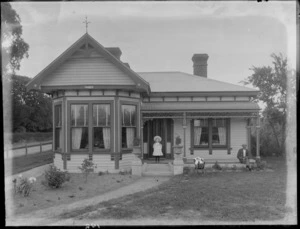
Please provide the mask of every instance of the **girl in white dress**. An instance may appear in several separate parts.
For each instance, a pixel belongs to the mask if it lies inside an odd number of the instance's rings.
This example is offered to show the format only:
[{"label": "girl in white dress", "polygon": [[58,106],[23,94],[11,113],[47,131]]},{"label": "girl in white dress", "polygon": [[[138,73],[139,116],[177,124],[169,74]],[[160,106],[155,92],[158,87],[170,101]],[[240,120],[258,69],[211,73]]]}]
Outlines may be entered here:
[{"label": "girl in white dress", "polygon": [[153,155],[154,156],[155,156],[156,162],[160,163],[159,162],[159,157],[162,156],[163,156],[162,149],[162,144],[160,143],[162,139],[161,138],[160,136],[155,136],[154,139],[155,143],[153,145],[153,150],[154,148]]}]

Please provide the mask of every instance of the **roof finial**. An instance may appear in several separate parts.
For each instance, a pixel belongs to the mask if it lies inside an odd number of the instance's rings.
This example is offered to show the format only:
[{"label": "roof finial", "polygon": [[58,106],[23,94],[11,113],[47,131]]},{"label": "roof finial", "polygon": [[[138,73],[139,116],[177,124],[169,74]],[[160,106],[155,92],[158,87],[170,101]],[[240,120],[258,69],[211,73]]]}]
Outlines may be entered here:
[{"label": "roof finial", "polygon": [[87,16],[86,15],[85,20],[86,21],[82,22],[86,24],[86,33],[88,33],[88,24],[92,22],[88,22],[87,20]]}]

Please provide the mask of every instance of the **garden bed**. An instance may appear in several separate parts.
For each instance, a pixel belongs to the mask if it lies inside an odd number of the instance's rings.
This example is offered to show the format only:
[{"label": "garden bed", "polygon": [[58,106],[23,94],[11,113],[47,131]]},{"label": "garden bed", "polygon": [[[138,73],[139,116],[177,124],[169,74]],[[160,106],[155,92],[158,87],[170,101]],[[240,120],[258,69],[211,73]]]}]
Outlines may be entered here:
[{"label": "garden bed", "polygon": [[6,205],[8,214],[20,214],[32,212],[32,211],[44,209],[52,206],[56,206],[62,204],[66,204],[75,202],[79,200],[90,198],[121,187],[132,183],[138,179],[138,177],[128,174],[120,175],[122,174],[109,174],[99,175],[95,173],[89,175],[87,183],[85,183],[85,179],[83,174],[70,174],[70,181],[63,184],[61,188],[53,189],[43,185],[42,182],[44,180],[44,176],[37,177],[37,181],[34,183],[34,187],[31,193],[28,197],[24,197],[18,194],[14,194],[13,190],[10,190],[6,195]]}]

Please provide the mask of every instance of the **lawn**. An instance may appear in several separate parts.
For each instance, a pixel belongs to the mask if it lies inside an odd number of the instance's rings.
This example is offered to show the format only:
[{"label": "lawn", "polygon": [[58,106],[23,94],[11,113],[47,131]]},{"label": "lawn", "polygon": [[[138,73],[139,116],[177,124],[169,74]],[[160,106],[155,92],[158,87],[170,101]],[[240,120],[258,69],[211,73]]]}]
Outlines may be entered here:
[{"label": "lawn", "polygon": [[35,154],[30,154],[26,156],[17,157],[10,159],[5,159],[5,175],[12,175],[20,173],[31,169],[40,166],[51,163],[53,163],[53,155],[54,155],[52,151],[46,151],[48,152],[44,152]]},{"label": "lawn", "polygon": [[61,218],[69,218],[93,220],[100,219],[143,219],[147,218],[160,219],[175,219],[179,218],[187,220],[195,220],[240,221],[269,220],[278,220],[285,216],[286,165],[282,158],[268,158],[267,161],[272,167],[274,171],[251,171],[209,173],[201,174],[193,173],[175,176],[165,183],[155,188],[146,191],[101,203],[97,205],[86,208],[76,210],[61,215]]},{"label": "lawn", "polygon": [[140,178],[129,174],[120,175],[122,174],[108,174],[100,175],[96,173],[90,174],[86,184],[83,174],[79,173],[77,174],[70,174],[70,181],[64,183],[61,188],[53,189],[42,184],[44,177],[43,175],[39,176],[34,184],[33,190],[28,197],[24,197],[18,194],[14,194],[13,190],[8,190],[6,194],[6,198],[7,214],[11,216],[13,214],[17,215],[32,212],[34,215],[34,211],[43,209],[62,204],[67,204],[99,195],[108,191],[113,190],[132,183]]}]

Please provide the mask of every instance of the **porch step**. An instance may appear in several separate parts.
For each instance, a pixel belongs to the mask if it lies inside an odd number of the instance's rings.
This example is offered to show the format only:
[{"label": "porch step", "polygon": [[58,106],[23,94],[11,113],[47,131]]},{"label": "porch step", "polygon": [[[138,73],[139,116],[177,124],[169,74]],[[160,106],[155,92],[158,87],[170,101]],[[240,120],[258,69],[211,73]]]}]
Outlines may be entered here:
[{"label": "porch step", "polygon": [[143,166],[143,176],[171,176],[173,175],[173,171],[171,170],[171,166],[168,164],[150,164],[144,163]]}]

